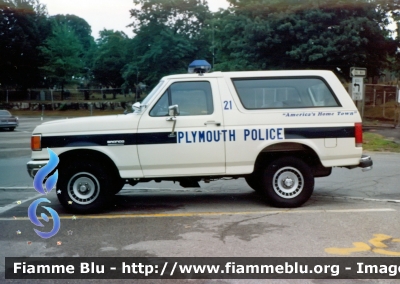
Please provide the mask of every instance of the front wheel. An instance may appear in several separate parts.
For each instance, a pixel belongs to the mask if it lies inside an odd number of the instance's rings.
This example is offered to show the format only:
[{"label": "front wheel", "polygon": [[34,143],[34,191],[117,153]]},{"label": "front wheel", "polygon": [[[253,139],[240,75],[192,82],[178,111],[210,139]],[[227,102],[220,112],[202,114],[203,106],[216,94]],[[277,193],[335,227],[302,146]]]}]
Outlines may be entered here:
[{"label": "front wheel", "polygon": [[314,177],[309,166],[301,160],[295,157],[283,157],[274,161],[267,166],[262,177],[263,184],[262,193],[266,198],[267,202],[276,207],[291,208],[298,207],[305,203],[310,197],[314,189]]},{"label": "front wheel", "polygon": [[262,188],[262,183],[261,178],[259,173],[254,173],[250,175],[245,177],[245,180],[248,185],[255,191],[258,193],[261,192]]},{"label": "front wheel", "polygon": [[100,167],[97,166],[95,162],[86,161],[77,163],[72,162],[67,166],[59,170],[60,174],[57,184],[57,195],[60,203],[68,210],[75,213],[91,213],[110,205],[111,197],[114,193],[115,183],[115,179],[106,172]]},{"label": "front wheel", "polygon": [[113,193],[116,194],[117,194],[122,190],[126,183],[124,179],[118,179],[117,178],[116,183],[114,187]]}]

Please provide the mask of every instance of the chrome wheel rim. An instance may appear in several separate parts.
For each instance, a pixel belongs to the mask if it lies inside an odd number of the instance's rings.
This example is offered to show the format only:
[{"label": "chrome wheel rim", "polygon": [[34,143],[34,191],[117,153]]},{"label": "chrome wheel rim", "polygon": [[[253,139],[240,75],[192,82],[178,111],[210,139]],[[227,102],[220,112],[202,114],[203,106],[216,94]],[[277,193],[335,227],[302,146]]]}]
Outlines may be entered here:
[{"label": "chrome wheel rim", "polygon": [[291,167],[285,167],[278,170],[275,174],[273,178],[273,187],[276,194],[281,197],[285,199],[291,199],[298,196],[302,192],[304,185],[304,180],[303,176],[300,171],[295,168]]},{"label": "chrome wheel rim", "polygon": [[68,194],[72,201],[80,205],[86,205],[92,203],[99,196],[100,192],[100,186],[99,182],[95,176],[89,173],[85,172],[80,172],[82,173],[75,174],[70,180],[67,187],[68,189]]}]

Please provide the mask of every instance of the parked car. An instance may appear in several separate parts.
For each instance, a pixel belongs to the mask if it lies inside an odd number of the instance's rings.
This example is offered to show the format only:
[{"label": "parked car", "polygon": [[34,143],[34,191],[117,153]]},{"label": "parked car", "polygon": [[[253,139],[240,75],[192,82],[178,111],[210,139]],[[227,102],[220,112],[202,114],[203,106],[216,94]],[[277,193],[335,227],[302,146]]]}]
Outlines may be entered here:
[{"label": "parked car", "polygon": [[7,130],[12,131],[19,125],[19,121],[18,117],[13,116],[9,111],[5,110],[0,110],[0,129],[9,129]]}]

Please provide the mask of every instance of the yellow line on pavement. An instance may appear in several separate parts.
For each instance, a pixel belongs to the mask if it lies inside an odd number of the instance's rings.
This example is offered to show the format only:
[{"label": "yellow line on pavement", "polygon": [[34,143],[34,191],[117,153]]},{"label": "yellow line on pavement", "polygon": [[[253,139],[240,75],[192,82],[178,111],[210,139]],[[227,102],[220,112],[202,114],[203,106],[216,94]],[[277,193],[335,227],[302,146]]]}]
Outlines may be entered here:
[{"label": "yellow line on pavement", "polygon": [[[284,210],[273,210],[255,211],[221,212],[188,212],[166,213],[155,213],[133,214],[117,214],[89,215],[61,215],[59,219],[68,219],[72,220],[83,219],[112,219],[135,218],[157,218],[180,217],[212,216],[235,215],[260,215],[283,214],[299,214],[330,213],[355,213],[378,212],[394,212],[397,210],[386,208],[381,209],[354,209],[332,210],[292,210],[288,209]],[[0,221],[11,220],[29,220],[29,217],[17,217],[15,218],[12,217],[8,218],[0,218]]]}]

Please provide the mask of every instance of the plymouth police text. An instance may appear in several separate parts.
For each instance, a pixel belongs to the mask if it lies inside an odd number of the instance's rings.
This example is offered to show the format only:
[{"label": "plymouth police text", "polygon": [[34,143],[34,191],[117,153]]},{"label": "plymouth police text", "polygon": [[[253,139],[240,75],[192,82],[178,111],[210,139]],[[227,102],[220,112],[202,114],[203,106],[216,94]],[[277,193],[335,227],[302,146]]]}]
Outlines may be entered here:
[{"label": "plymouth police text", "polygon": [[224,142],[228,141],[232,142],[236,141],[238,136],[237,132],[241,132],[240,135],[244,141],[267,141],[284,140],[284,128],[267,128],[265,129],[245,129],[241,131],[231,130],[221,130],[199,131],[190,131],[178,132],[177,141],[179,144],[183,143],[187,144],[196,143],[218,142],[222,141]]}]

